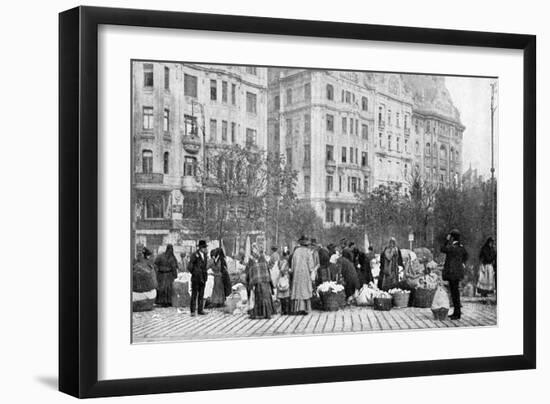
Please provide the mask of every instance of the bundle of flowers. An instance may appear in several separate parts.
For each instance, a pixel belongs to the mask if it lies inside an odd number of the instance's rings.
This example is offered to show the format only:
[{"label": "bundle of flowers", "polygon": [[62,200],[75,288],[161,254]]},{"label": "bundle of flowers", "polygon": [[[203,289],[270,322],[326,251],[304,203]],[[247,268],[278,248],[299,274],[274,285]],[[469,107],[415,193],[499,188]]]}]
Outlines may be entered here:
[{"label": "bundle of flowers", "polygon": [[434,290],[437,288],[439,281],[438,275],[434,273],[430,273],[419,278],[417,288],[424,289]]},{"label": "bundle of flowers", "polygon": [[381,291],[377,291],[375,294],[375,298],[391,299],[392,297],[392,296],[389,292]]},{"label": "bundle of flowers", "polygon": [[328,281],[323,283],[317,287],[317,292],[321,293],[325,293],[329,292],[336,293],[340,292],[344,290],[344,286],[337,283],[333,281]]},{"label": "bundle of flowers", "polygon": [[403,293],[407,294],[411,292],[408,290],[403,290],[399,288],[393,288],[391,289],[387,292],[391,295]]}]

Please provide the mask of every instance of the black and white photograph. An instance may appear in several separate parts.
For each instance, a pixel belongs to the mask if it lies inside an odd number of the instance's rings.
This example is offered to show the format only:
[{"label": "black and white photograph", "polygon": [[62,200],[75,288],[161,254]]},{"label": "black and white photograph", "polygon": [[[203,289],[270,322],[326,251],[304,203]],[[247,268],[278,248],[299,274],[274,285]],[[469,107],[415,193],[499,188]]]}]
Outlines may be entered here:
[{"label": "black and white photograph", "polygon": [[459,330],[465,328],[498,327],[497,280],[497,205],[499,109],[499,77],[381,71],[332,70],[317,68],[213,64],[192,62],[132,59],[129,66],[131,91],[131,131],[128,144],[132,154],[131,199],[131,224],[132,256],[128,258],[128,274],[131,278],[131,339],[133,344],[356,333],[402,331]]}]

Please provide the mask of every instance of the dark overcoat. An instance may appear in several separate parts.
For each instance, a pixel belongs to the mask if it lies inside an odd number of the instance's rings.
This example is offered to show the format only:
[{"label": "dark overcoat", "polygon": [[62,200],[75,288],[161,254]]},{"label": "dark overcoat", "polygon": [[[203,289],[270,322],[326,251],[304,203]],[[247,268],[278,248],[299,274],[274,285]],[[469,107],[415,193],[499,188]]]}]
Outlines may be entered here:
[{"label": "dark overcoat", "polygon": [[446,254],[442,276],[443,280],[452,281],[462,280],[464,277],[464,272],[465,264],[468,259],[468,254],[464,246],[459,242],[448,242],[441,247],[441,252]]},{"label": "dark overcoat", "polygon": [[207,260],[203,258],[202,254],[198,250],[191,255],[190,260],[188,265],[188,269],[191,274],[191,282],[197,284],[205,284],[208,276],[207,271]]}]

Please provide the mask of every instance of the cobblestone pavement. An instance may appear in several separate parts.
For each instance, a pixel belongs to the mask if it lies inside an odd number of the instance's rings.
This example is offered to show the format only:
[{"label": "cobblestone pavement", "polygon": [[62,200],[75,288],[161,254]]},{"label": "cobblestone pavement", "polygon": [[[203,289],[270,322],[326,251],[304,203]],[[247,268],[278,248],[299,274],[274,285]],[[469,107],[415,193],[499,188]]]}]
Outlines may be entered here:
[{"label": "cobblestone pavement", "polygon": [[358,331],[363,332],[393,330],[494,326],[498,323],[496,305],[472,301],[463,303],[461,320],[456,321],[446,320],[436,322],[430,309],[412,308],[395,308],[390,311],[376,311],[369,307],[350,306],[336,312],[314,311],[306,316],[287,316],[275,315],[270,320],[252,319],[245,315],[224,314],[222,309],[207,309],[207,315],[191,317],[188,309],[156,308],[152,311],[133,313],[133,343],[248,337],[294,335],[305,335],[348,332]]}]

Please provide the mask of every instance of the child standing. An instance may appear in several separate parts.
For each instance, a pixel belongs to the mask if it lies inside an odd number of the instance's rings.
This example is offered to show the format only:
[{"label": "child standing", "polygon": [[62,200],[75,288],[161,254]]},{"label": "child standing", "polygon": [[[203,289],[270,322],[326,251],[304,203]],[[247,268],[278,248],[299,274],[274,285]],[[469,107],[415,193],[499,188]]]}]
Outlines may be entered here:
[{"label": "child standing", "polygon": [[290,289],[289,266],[288,260],[289,256],[289,253],[285,251],[282,258],[279,263],[280,265],[280,275],[276,285],[277,292],[277,297],[281,304],[281,314],[286,315],[290,314]]}]

